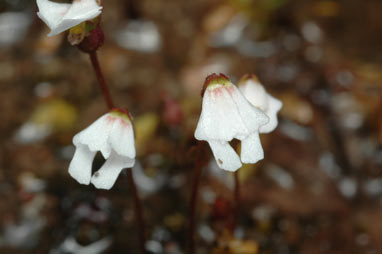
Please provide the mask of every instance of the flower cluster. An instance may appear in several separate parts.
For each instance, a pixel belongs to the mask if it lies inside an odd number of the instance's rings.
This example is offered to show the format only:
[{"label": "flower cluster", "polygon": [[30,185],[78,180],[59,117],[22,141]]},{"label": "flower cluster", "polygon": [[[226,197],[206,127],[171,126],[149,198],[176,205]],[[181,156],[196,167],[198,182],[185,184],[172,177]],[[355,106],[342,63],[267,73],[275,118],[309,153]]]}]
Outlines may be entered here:
[{"label": "flower cluster", "polygon": [[[282,103],[267,93],[265,89],[254,75],[246,75],[238,82],[238,87],[231,83],[225,75],[212,74],[206,78],[203,90],[203,95],[202,111],[195,132],[195,138],[209,143],[218,166],[224,170],[235,171],[241,167],[243,163],[255,163],[265,157],[260,140],[259,133],[269,133],[277,127],[277,112],[282,108]],[[81,184],[87,184],[92,183],[96,188],[111,189],[122,169],[132,167],[135,162],[134,132],[131,118],[128,112],[120,109],[114,109],[101,117],[90,126],[74,136],[73,140],[76,150],[69,167],[69,174]],[[58,3],[47,0],[36,0],[39,9],[38,16],[52,29],[48,36],[53,36],[69,29],[69,42],[73,45],[78,45],[81,50],[90,54],[94,53],[103,42],[103,33],[99,26],[99,18],[102,8],[99,0],[73,0],[73,4]],[[106,161],[100,169],[92,175],[92,164],[97,151],[101,152]],[[229,143],[234,139],[241,140],[241,148],[240,157]]]},{"label": "flower cluster", "polygon": [[[255,163],[264,158],[264,155],[259,136],[259,133],[272,131],[277,126],[277,118],[276,113],[281,107],[281,102],[266,93],[263,87],[257,82],[255,78],[248,76],[242,80],[242,85],[240,90],[223,74],[218,75],[213,74],[208,76],[205,82],[202,94],[203,98],[202,107],[202,111],[195,132],[195,138],[199,140],[203,140],[209,143],[218,166],[224,170],[235,171],[241,167],[242,163]],[[241,141],[241,149],[240,158],[229,143],[232,139],[237,139]]]}]

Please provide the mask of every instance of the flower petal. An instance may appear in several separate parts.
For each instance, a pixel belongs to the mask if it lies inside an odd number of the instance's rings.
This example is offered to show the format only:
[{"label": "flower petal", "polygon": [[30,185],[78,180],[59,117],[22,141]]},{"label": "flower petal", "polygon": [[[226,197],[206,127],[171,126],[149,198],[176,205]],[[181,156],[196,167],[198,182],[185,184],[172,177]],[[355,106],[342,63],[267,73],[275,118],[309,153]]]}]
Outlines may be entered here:
[{"label": "flower petal", "polygon": [[106,159],[110,156],[111,148],[107,140],[115,122],[118,119],[107,114],[105,114],[97,120],[92,124],[82,131],[74,136],[73,141],[74,145],[80,144],[87,145],[91,151],[101,151],[102,154]]},{"label": "flower petal", "polygon": [[85,20],[78,20],[62,19],[56,26],[52,28],[50,33],[46,36],[50,37],[54,36],[63,32],[79,24]]},{"label": "flower petal", "polygon": [[62,20],[47,36],[53,36],[64,31],[69,29],[85,21],[90,20],[96,17],[101,14],[102,7],[97,4],[95,0],[77,0],[73,2],[73,3],[62,19]]},{"label": "flower petal", "polygon": [[37,4],[40,11],[36,14],[50,27],[51,31],[47,36],[52,36],[56,35],[77,25],[87,20],[90,20],[100,15],[102,7],[97,4],[96,0],[75,0],[72,4],[58,3],[46,0],[37,0]]},{"label": "flower petal", "polygon": [[76,144],[76,149],[73,158],[70,163],[69,168],[69,174],[80,183],[83,184],[89,184],[91,176],[93,159],[94,159],[96,152],[90,151],[86,145],[80,144]]},{"label": "flower petal", "polygon": [[76,0],[72,3],[71,7],[64,17],[64,19],[75,20],[82,20],[81,22],[83,21],[92,19],[96,17],[100,14],[101,14],[102,7],[97,4],[96,0]]},{"label": "flower petal", "polygon": [[229,171],[235,171],[240,168],[242,164],[239,157],[231,146],[226,142],[222,142],[215,140],[209,140],[208,142],[214,155],[216,161],[218,166],[223,169]]},{"label": "flower petal", "polygon": [[260,160],[264,158],[264,152],[262,147],[261,144],[258,132],[254,132],[249,136],[242,140],[241,147],[241,161],[244,163],[255,163]]},{"label": "flower petal", "polygon": [[[220,86],[216,87],[210,87],[206,89],[203,97],[202,110],[198,124],[195,133],[195,138],[199,140],[211,140],[209,139],[229,141],[232,140],[235,135],[239,133],[243,135],[248,135],[249,133],[248,129],[246,128],[240,115],[237,107],[230,95],[227,86]],[[228,87],[235,87],[232,84]]]},{"label": "flower petal", "polygon": [[261,83],[259,83],[257,79],[251,78],[243,82],[239,87],[239,89],[248,101],[254,106],[262,110],[269,118],[269,122],[267,124],[260,126],[260,133],[268,133],[272,131],[276,128],[278,123],[277,116],[277,112],[281,109],[282,105],[281,101],[268,94]]},{"label": "flower petal", "polygon": [[249,102],[241,93],[235,86],[231,93],[230,93],[237,106],[239,112],[241,117],[243,120],[245,125],[249,130],[251,132],[258,132],[260,126],[264,125],[269,122],[269,119],[267,115],[259,109],[254,106],[251,104]]},{"label": "flower petal", "polygon": [[239,84],[239,89],[248,101],[254,106],[262,110],[262,111],[266,111],[268,108],[268,97],[266,92],[263,86],[258,82],[251,79],[247,80],[244,84],[240,85]]},{"label": "flower petal", "polygon": [[59,3],[53,2],[46,0],[37,0],[37,4],[39,11],[37,14],[51,30],[55,29],[60,23],[62,19],[67,12],[71,6],[71,4]]},{"label": "flower petal", "polygon": [[269,104],[268,105],[268,110],[264,113],[266,113],[270,120],[268,123],[260,127],[260,133],[268,133],[272,131],[276,128],[278,124],[278,120],[277,115],[278,111],[280,110],[282,106],[282,102],[279,100],[268,94],[268,100]]},{"label": "flower petal", "polygon": [[109,141],[110,144],[113,150],[119,154],[119,155],[128,157],[133,158],[135,158],[136,154],[134,136],[133,126],[130,120],[125,119],[121,118],[119,118],[115,120],[112,131],[110,132]]},{"label": "flower petal", "polygon": [[124,168],[128,168],[132,167],[135,163],[135,159],[130,158],[118,155],[116,152],[112,151],[109,157],[101,168],[93,175],[91,179],[91,183],[97,188],[102,189],[110,189],[114,184],[120,173]]}]

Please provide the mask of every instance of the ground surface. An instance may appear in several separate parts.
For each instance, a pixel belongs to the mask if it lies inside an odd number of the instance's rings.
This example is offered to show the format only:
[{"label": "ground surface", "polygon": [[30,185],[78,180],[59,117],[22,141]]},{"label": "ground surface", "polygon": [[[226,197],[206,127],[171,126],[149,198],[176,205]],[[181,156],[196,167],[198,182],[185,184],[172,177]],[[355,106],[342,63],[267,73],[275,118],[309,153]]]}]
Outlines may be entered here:
[{"label": "ground surface", "polygon": [[[382,82],[381,69],[382,3],[378,1],[234,0],[230,1],[204,0],[130,1],[105,0],[102,21],[107,40],[98,54],[115,102],[121,107],[128,107],[135,119],[138,157],[136,176],[144,204],[144,213],[147,223],[148,248],[154,253],[184,253],[192,174],[195,162],[191,148],[196,144],[193,135],[201,105],[200,90],[206,76],[213,72],[223,72],[235,82],[246,73],[256,73],[268,91],[283,102],[279,126],[274,132],[261,136],[266,158],[255,165],[247,165],[240,170],[242,202],[236,230],[231,234],[233,211],[233,175],[219,170],[213,160],[204,168],[197,209],[198,217],[197,253],[256,253],[256,245],[260,248],[259,253],[344,253],[382,254]],[[104,248],[106,253],[139,253],[131,192],[123,172],[111,191],[103,191],[77,184],[66,172],[74,150],[71,137],[107,111],[87,56],[68,44],[64,34],[47,39],[48,28],[35,16],[35,1],[19,0],[0,3],[0,179],[0,253],[97,253]],[[99,156],[94,163],[98,168],[104,160]],[[212,153],[207,149],[206,156],[212,160]],[[9,16],[9,12],[19,12],[19,16]],[[80,244],[90,249],[82,249],[74,244]]]}]

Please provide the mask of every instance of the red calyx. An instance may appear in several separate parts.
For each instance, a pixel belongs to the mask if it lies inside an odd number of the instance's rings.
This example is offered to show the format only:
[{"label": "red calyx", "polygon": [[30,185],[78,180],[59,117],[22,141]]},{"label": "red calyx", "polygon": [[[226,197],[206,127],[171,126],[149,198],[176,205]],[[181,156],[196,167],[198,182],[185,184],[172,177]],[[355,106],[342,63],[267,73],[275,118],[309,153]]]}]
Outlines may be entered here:
[{"label": "red calyx", "polygon": [[78,48],[82,51],[87,53],[91,53],[95,51],[100,47],[103,45],[105,37],[104,34],[103,30],[99,27],[101,26],[97,26],[96,28],[91,31],[89,35],[85,37],[83,41],[78,45]]},{"label": "red calyx", "polygon": [[122,109],[118,107],[114,108],[110,111],[113,112],[118,112],[124,114],[128,116],[130,120],[134,120],[133,119],[129,111],[127,110],[129,109]]},{"label": "red calyx", "polygon": [[239,83],[244,82],[251,79],[257,81],[258,81],[258,78],[255,74],[251,73],[250,74],[246,74],[242,76],[238,83],[241,84]]},{"label": "red calyx", "polygon": [[229,78],[225,75],[221,73],[218,75],[215,73],[213,73],[209,75],[206,77],[201,93],[202,98],[203,96],[205,91],[208,85],[213,81],[219,79],[224,79],[229,80]]}]

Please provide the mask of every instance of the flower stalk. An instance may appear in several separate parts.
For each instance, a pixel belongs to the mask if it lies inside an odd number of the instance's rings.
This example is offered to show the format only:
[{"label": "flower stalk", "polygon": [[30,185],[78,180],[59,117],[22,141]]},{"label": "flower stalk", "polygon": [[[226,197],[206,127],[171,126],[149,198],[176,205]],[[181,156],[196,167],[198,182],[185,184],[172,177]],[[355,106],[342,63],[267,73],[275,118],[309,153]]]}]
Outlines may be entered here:
[{"label": "flower stalk", "polygon": [[234,172],[234,199],[235,211],[234,224],[234,228],[235,228],[239,219],[240,213],[240,205],[241,195],[240,188],[240,184],[239,173],[238,175],[239,170],[238,170]]},{"label": "flower stalk", "polygon": [[139,244],[141,251],[142,254],[146,254],[145,245],[145,223],[143,215],[143,209],[142,211],[141,201],[138,195],[137,188],[134,180],[133,173],[132,169],[128,170],[127,171],[127,175],[129,183],[129,186],[130,184],[134,199],[134,201],[135,217],[138,222],[139,228]]},{"label": "flower stalk", "polygon": [[196,206],[199,189],[200,181],[202,172],[202,168],[204,165],[204,159],[203,154],[205,154],[204,144],[202,142],[198,142],[198,144],[196,148],[197,149],[197,153],[196,164],[193,171],[193,175],[192,188],[189,209],[189,227],[187,240],[188,248],[188,253],[191,254],[195,254],[195,228]]},{"label": "flower stalk", "polygon": [[195,222],[196,208],[196,204],[198,193],[200,180],[202,171],[200,166],[198,162],[197,165],[194,169],[194,173],[190,203],[189,234],[188,236],[189,254],[194,254],[195,252]]},{"label": "flower stalk", "polygon": [[89,53],[90,59],[94,70],[103,95],[108,108],[110,109],[110,110],[114,108],[114,104],[111,97],[109,90],[104,78],[103,74],[101,70],[96,51],[94,51]]}]

